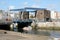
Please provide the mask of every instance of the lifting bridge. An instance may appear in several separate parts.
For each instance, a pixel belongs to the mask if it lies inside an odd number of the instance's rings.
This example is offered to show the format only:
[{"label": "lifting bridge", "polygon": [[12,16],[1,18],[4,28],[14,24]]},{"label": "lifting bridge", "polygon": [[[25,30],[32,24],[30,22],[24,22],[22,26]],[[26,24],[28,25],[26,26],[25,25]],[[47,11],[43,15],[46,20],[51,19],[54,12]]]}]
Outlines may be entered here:
[{"label": "lifting bridge", "polygon": [[[37,8],[25,7],[27,8],[17,9],[11,9],[8,11],[14,11],[25,12],[23,11],[32,12],[36,12],[38,10],[46,10],[43,8]],[[22,28],[31,24],[32,22],[33,21],[28,19],[28,21],[24,22],[25,20],[20,22],[20,20],[16,21],[18,20],[14,21],[12,22],[14,23],[18,23],[18,31],[22,29]],[[0,30],[1,28],[7,30],[5,29],[10,30],[10,24],[8,25],[9,24],[5,25],[1,25]],[[31,22],[28,22],[29,21]],[[3,26],[5,27],[2,27]]]}]

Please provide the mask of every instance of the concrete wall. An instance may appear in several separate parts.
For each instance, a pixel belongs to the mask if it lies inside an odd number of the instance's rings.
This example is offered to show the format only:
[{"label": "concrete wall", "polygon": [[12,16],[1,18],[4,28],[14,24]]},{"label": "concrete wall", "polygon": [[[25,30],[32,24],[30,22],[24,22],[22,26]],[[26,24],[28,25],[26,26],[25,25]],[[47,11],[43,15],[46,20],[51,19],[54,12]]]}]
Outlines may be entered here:
[{"label": "concrete wall", "polygon": [[39,19],[44,19],[44,10],[38,10],[36,14],[36,18]]},{"label": "concrete wall", "polygon": [[19,12],[20,18],[21,19],[29,19],[29,12],[23,11],[25,12]]},{"label": "concrete wall", "polygon": [[36,15],[36,17],[37,19],[46,21],[50,20],[50,11],[48,10],[37,10]]},{"label": "concrete wall", "polygon": [[41,22],[37,23],[37,26],[40,27],[60,27],[60,22]]},{"label": "concrete wall", "polygon": [[[44,10],[44,17],[45,21],[49,21],[51,19],[50,15],[50,11],[48,10]],[[46,19],[49,18],[48,20]]]},{"label": "concrete wall", "polygon": [[23,19],[29,19],[29,12],[23,12]]}]

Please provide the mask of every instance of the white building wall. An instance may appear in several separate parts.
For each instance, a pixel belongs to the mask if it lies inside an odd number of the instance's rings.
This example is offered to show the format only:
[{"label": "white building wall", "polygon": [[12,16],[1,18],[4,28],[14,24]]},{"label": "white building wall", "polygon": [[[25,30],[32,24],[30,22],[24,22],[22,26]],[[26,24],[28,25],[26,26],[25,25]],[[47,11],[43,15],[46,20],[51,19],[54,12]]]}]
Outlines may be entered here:
[{"label": "white building wall", "polygon": [[55,11],[51,11],[51,19],[57,19],[56,16],[56,12]]},{"label": "white building wall", "polygon": [[60,12],[58,12],[58,19],[60,19]]}]

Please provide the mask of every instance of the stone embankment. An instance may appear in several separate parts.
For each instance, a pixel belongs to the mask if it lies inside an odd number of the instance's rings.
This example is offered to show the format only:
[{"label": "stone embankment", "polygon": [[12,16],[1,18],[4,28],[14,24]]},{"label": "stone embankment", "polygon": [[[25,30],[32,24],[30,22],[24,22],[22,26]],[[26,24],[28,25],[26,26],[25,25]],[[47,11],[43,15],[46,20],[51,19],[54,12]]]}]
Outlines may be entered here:
[{"label": "stone embankment", "polygon": [[36,23],[33,23],[31,24],[32,28],[40,29],[51,30],[60,30],[60,22],[40,22]]}]

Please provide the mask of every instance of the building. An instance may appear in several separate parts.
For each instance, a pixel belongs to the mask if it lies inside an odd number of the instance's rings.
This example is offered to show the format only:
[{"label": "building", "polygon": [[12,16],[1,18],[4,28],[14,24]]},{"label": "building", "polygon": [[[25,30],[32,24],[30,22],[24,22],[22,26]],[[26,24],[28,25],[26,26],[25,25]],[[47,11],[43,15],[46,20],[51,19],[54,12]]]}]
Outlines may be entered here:
[{"label": "building", "polygon": [[55,11],[51,11],[51,15],[50,13],[51,17],[51,20],[57,22],[55,21],[60,21],[60,12]]},{"label": "building", "polygon": [[51,17],[50,16],[50,11],[45,9],[41,10],[37,10],[36,13],[36,18],[41,21],[45,21],[43,22],[47,21],[50,21]]},{"label": "building", "polygon": [[41,21],[50,21],[50,17],[51,19],[50,15],[50,11],[45,9],[46,8],[34,8],[26,7],[28,8],[18,9],[13,9],[9,11],[20,11],[20,19],[29,19],[30,14],[29,16],[30,11],[31,12],[35,12],[33,13],[34,15],[34,20],[35,18]]},{"label": "building", "polygon": [[51,17],[51,19],[57,19],[56,12],[57,11],[51,11],[51,15],[50,13]]},{"label": "building", "polygon": [[57,15],[59,17],[56,19],[60,19],[60,13],[59,11]]},{"label": "building", "polygon": [[51,11],[51,19],[60,19],[60,12],[55,11]]},{"label": "building", "polygon": [[29,12],[25,11],[23,12],[19,12],[20,18],[21,19],[29,19]]},{"label": "building", "polygon": [[35,16],[35,12],[29,12],[29,19],[33,19],[37,16]]},{"label": "building", "polygon": [[5,11],[1,10],[0,11],[0,20],[1,20],[3,16],[3,12]]}]

